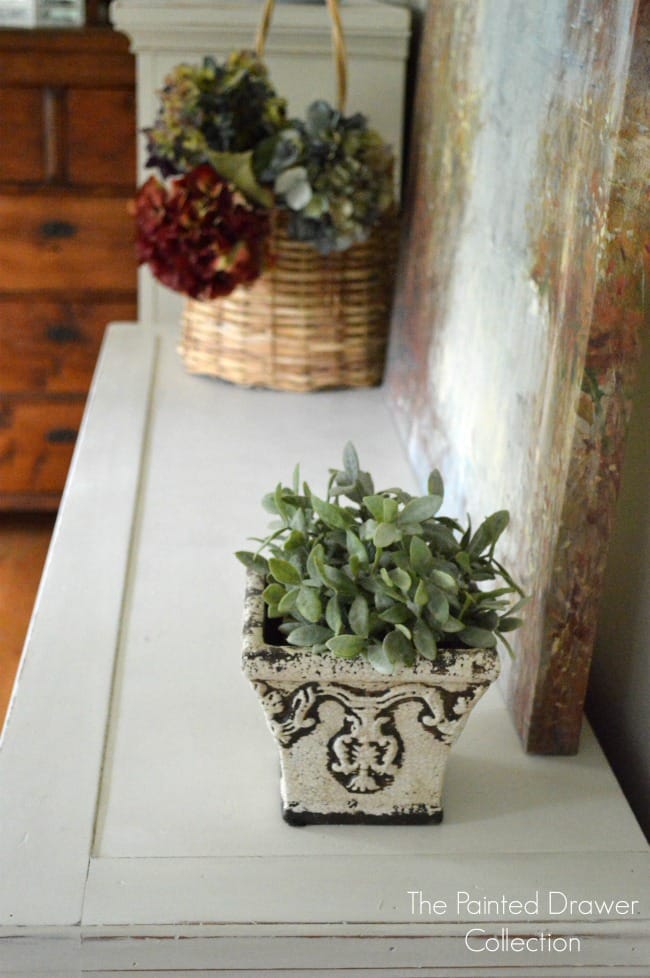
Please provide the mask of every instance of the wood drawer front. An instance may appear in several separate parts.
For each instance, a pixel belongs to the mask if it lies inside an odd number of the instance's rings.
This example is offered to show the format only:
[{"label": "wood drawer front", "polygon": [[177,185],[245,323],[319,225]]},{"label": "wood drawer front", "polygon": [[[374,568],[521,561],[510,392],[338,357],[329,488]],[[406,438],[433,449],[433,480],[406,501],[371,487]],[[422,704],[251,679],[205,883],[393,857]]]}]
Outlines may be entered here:
[{"label": "wood drawer front", "polygon": [[131,321],[137,317],[136,301],[95,303],[0,300],[0,396],[9,393],[70,393],[85,394],[89,387],[105,327],[111,321]]},{"label": "wood drawer front", "polygon": [[41,30],[16,31],[4,29],[0,35],[0,86],[20,86],[97,87],[98,81],[106,85],[128,85],[134,83],[135,69],[135,58],[129,51],[129,39],[116,31],[104,29],[95,30],[71,29],[55,30],[49,28]]},{"label": "wood drawer front", "polygon": [[71,197],[61,194],[55,200],[48,197],[34,197],[27,199],[10,196],[0,196],[0,291],[8,292],[41,290],[72,291],[83,289],[135,292],[136,288],[136,268],[133,219],[127,212],[127,198]]},{"label": "wood drawer front", "polygon": [[0,505],[5,495],[44,493],[60,494],[63,488],[83,413],[85,399],[81,397],[69,401],[0,399]]},{"label": "wood drawer front", "polygon": [[121,186],[131,193],[135,192],[136,170],[135,98],[133,91],[100,89],[74,89],[69,91],[67,99],[67,179],[78,187],[96,184]]},{"label": "wood drawer front", "polygon": [[46,171],[46,151],[43,136],[45,125],[42,93],[36,89],[0,89],[0,115],[2,134],[0,141],[0,179],[3,183],[10,182],[24,183],[42,180]]},{"label": "wood drawer front", "polygon": [[136,180],[135,98],[133,89],[123,88],[66,89],[45,87],[0,89],[0,119],[2,123],[2,139],[0,143],[0,183],[21,185],[48,184],[65,187],[122,188],[125,193],[133,194]]},{"label": "wood drawer front", "polygon": [[27,58],[24,51],[2,52],[0,59],[0,84],[26,85],[35,86],[46,84],[63,87],[71,85],[82,86],[96,86],[99,75],[106,84],[118,85],[131,83],[134,75],[134,56],[129,54],[105,54],[94,55],[90,52],[39,52],[29,51]]}]

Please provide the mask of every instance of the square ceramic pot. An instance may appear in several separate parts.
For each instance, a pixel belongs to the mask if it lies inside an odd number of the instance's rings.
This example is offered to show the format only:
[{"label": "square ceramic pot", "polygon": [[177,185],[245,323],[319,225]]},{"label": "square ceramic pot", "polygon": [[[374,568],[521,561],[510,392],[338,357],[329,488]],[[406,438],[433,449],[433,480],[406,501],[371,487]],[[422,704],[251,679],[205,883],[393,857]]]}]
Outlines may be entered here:
[{"label": "square ceramic pot", "polygon": [[440,822],[443,812],[441,797],[449,750],[465,726],[471,710],[499,674],[499,659],[496,650],[441,650],[433,663],[421,658],[413,668],[403,668],[389,677],[378,672],[363,658],[347,660],[301,648],[272,644],[265,637],[265,607],[262,596],[264,579],[249,570],[245,603],[243,670],[259,696],[267,724],[278,745],[281,764],[281,793],[284,818],[291,824],[361,822],[411,823]]}]

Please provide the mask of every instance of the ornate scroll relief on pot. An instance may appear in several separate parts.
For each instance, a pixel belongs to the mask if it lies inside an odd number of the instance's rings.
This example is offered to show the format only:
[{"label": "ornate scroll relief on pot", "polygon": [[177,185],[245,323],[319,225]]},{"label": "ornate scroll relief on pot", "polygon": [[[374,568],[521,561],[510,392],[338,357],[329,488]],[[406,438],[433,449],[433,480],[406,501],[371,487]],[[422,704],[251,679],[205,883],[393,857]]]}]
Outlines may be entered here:
[{"label": "ornate scroll relief on pot", "polygon": [[[232,50],[253,47],[260,15],[260,3],[241,0],[237,3],[194,4],[191,0],[180,6],[164,0],[115,0],[110,12],[115,27],[130,36],[137,63],[137,130],[150,123],[156,111],[156,94],[169,70],[179,62],[196,63],[206,54],[222,59]],[[394,149],[397,162],[396,181],[399,175],[403,128],[403,104],[410,29],[410,15],[408,9],[352,0],[341,7],[348,62],[348,113],[362,112]],[[264,55],[276,87],[287,97],[290,114],[303,114],[307,106],[318,97],[334,101],[336,74],[333,62],[331,28],[326,6],[309,3],[278,4]],[[142,268],[139,280],[139,319],[146,323],[179,323],[183,298],[155,282],[147,268]],[[144,175],[144,142],[139,141],[139,180]]]}]

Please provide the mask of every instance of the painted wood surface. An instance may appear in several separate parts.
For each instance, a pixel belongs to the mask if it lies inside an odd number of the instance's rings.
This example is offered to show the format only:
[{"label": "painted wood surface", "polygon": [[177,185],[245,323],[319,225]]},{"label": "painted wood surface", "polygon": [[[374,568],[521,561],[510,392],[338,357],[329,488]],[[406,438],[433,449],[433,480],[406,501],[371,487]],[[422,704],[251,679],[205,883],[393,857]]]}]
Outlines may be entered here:
[{"label": "painted wood surface", "polygon": [[[608,235],[607,214],[636,10],[634,2],[489,2],[429,4],[422,42],[401,274],[393,324],[389,394],[421,479],[433,463],[441,468],[448,485],[447,511],[457,517],[468,511],[477,522],[494,509],[509,508],[512,520],[504,552],[531,597],[524,627],[515,639],[518,656],[508,678],[509,704],[528,750],[569,754],[577,750],[587,669],[593,641],[593,603],[599,592],[600,568],[613,494],[601,482],[593,489],[601,459],[583,419],[586,360],[597,289],[599,301],[590,357],[604,356],[616,328],[611,316],[613,269],[599,287],[599,259]],[[615,435],[612,420],[602,431]]]},{"label": "painted wood surface", "polygon": [[[242,969],[218,971],[191,970],[191,978],[210,978],[216,974],[223,978],[259,978],[276,975],[280,978],[287,978],[291,973],[284,969],[271,971],[267,969],[256,970]],[[386,967],[368,968],[337,969],[336,974],[350,978],[386,978]],[[553,968],[533,968],[526,971],[527,978],[566,978],[566,970]],[[390,967],[390,978],[418,978],[422,971],[419,967],[406,969]],[[613,972],[605,966],[598,973],[606,978],[615,974],[621,978],[638,978],[640,971],[632,969],[624,969]],[[434,963],[426,969],[427,978],[449,978],[449,966],[439,967]],[[322,978],[324,970],[301,966],[299,971],[301,978]],[[178,978],[179,971],[155,970],[148,973],[147,978]],[[454,978],[477,978],[478,971],[473,967],[472,969],[454,968]],[[496,966],[488,972],[483,972],[483,978],[506,978],[512,971],[505,971]],[[102,971],[93,973],[94,978],[124,978],[124,971]],[[31,978],[50,978],[38,974]]]},{"label": "painted wood surface", "polygon": [[[436,827],[286,826],[280,815],[276,752],[239,664],[244,572],[231,555],[247,534],[263,532],[267,519],[258,502],[268,485],[289,476],[297,459],[314,488],[349,436],[381,484],[415,482],[381,389],[302,396],[245,390],[184,374],[171,337],[160,339],[131,325],[110,329],[42,585],[0,759],[0,976],[89,974],[301,974],[430,975],[566,975],[597,967],[600,975],[646,977],[650,932],[647,884],[650,854],[589,727],[578,758],[540,758],[523,753],[497,688],[485,695],[451,755],[446,788],[446,822]],[[458,891],[517,899],[560,889],[577,898],[638,900],[638,912],[622,918],[540,911],[535,926],[582,938],[581,955],[540,969],[534,956],[492,955],[476,964],[463,940],[473,920],[498,933],[503,920],[490,911],[476,917],[453,909]],[[412,914],[408,893],[416,888],[448,901],[450,912],[435,920]],[[514,936],[530,931],[530,921],[513,914],[504,918]]]},{"label": "painted wood surface", "polygon": [[105,360],[100,360],[96,381],[89,396],[90,414],[81,431],[68,487],[63,499],[28,636],[0,746],[0,927],[27,926],[75,927],[81,919],[84,885],[95,818],[97,790],[104,747],[105,729],[135,502],[154,344],[151,335],[136,331],[126,344],[133,355],[123,360],[118,373],[105,374]]}]

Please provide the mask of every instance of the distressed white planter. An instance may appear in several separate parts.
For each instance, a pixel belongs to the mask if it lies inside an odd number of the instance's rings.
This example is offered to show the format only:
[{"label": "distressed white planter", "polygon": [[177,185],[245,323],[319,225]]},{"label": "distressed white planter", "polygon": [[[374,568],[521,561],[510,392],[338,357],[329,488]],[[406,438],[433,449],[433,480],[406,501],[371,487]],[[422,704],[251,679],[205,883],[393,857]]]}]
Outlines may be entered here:
[{"label": "distressed white planter", "polygon": [[347,660],[288,646],[273,645],[264,640],[263,578],[248,571],[244,627],[243,670],[257,692],[280,753],[283,814],[288,823],[299,825],[315,822],[370,822],[409,823],[440,822],[443,814],[441,795],[449,750],[464,728],[471,710],[499,673],[499,658],[495,650],[441,651],[434,663],[421,658],[413,668],[403,668],[393,676],[382,675],[363,659]]}]

